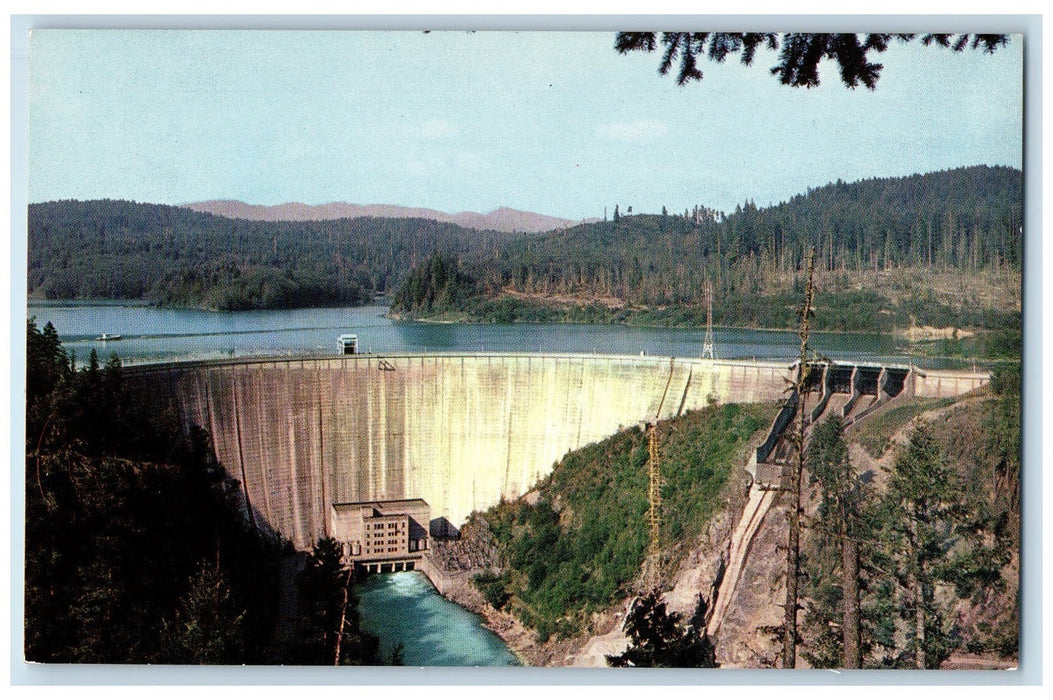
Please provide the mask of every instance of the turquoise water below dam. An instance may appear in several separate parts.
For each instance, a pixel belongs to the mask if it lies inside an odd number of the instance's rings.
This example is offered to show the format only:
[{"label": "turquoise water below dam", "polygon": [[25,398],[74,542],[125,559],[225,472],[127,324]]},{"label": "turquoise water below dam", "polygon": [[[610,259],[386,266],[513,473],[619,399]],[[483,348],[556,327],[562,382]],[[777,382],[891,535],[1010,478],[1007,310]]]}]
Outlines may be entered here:
[{"label": "turquoise water below dam", "polygon": [[515,666],[520,664],[500,638],[482,625],[479,617],[442,597],[421,572],[400,572],[371,576],[357,589],[362,629],[380,637],[383,655],[387,659],[397,644],[402,644],[403,663],[407,666]]}]

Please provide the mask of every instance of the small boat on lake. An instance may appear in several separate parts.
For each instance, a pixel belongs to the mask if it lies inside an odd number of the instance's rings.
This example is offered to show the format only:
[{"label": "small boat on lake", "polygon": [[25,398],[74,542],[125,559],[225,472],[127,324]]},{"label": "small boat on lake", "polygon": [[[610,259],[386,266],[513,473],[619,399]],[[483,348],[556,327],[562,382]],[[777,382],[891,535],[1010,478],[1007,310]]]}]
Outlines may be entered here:
[{"label": "small boat on lake", "polygon": [[119,340],[123,337],[119,334],[111,335],[103,332],[100,336],[96,337],[95,341],[104,341],[102,342]]}]

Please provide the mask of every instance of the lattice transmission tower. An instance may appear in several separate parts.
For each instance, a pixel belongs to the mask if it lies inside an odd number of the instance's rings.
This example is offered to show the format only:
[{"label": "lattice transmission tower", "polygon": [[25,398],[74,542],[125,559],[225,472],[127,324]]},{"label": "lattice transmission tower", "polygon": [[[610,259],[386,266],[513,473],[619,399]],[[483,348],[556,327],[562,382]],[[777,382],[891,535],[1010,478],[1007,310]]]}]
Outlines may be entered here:
[{"label": "lattice transmission tower", "polygon": [[649,511],[648,516],[650,532],[650,540],[644,570],[644,581],[645,591],[658,591],[661,584],[661,541],[660,537],[661,515],[661,475],[659,457],[659,444],[656,423],[647,423],[647,429],[649,448]]},{"label": "lattice transmission tower", "polygon": [[705,285],[705,292],[707,303],[707,319],[706,330],[703,342],[701,358],[715,359],[714,342],[713,338],[712,321],[713,292],[711,284],[708,280]]}]

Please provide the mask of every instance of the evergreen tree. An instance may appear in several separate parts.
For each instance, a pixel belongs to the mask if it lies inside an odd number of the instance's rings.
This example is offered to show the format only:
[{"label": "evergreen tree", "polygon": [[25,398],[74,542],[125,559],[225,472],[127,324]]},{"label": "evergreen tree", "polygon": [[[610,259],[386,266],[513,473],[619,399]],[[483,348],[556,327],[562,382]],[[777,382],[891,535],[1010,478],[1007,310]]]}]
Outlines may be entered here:
[{"label": "evergreen tree", "polygon": [[695,613],[692,618],[692,624],[685,629],[680,626],[681,615],[667,612],[665,604],[656,590],[638,598],[626,619],[625,628],[631,639],[631,647],[619,655],[610,655],[606,657],[608,665],[618,667],[695,668],[716,668],[715,649],[705,630],[706,601],[699,595]]},{"label": "evergreen tree", "polygon": [[[907,44],[917,39],[915,34],[858,34],[785,33],[663,32],[661,38],[663,57],[659,67],[659,73],[665,76],[679,57],[680,65],[677,81],[680,85],[702,79],[703,75],[697,64],[699,58],[706,57],[717,63],[723,62],[729,55],[741,53],[741,62],[747,66],[753,63],[758,47],[779,52],[779,62],[769,70],[782,84],[797,87],[811,87],[819,85],[819,64],[823,59],[837,62],[841,79],[847,87],[854,88],[861,83],[871,90],[875,88],[883,66],[868,60],[869,53],[883,53],[894,40]],[[923,45],[947,47],[959,53],[967,48],[980,49],[989,54],[1009,42],[1008,36],[1001,34],[925,34],[922,38]],[[655,32],[619,32],[614,46],[618,52],[642,51],[651,52],[657,48],[658,41]]]},{"label": "evergreen tree", "polygon": [[230,664],[241,662],[243,656],[243,625],[246,612],[238,608],[232,596],[229,584],[216,562],[203,562],[190,580],[188,590],[181,600],[174,616],[161,625],[159,663]]},{"label": "evergreen tree", "polygon": [[27,341],[26,349],[27,371],[27,408],[34,408],[39,401],[50,394],[69,373],[68,360],[59,340],[57,332],[52,323],[48,322],[42,330],[37,327],[35,318],[29,318],[27,322]]},{"label": "evergreen tree", "polygon": [[[705,317],[701,290],[708,279],[714,284],[724,324],[788,328],[794,325],[792,290],[810,246],[818,243],[817,273],[851,274],[864,289],[833,283],[817,295],[816,304],[827,310],[816,330],[885,331],[906,325],[911,314],[919,324],[981,328],[1019,327],[1019,312],[921,291],[892,295],[865,282],[865,277],[885,269],[919,277],[931,269],[958,270],[982,283],[972,271],[1018,272],[1021,258],[1022,172],[1011,168],[976,166],[926,174],[825,185],[764,209],[747,202],[726,218],[703,206],[695,206],[696,216],[666,220],[659,215],[620,216],[616,231],[601,222],[530,236],[479,232],[422,220],[353,219],[323,222],[256,222],[238,227],[226,219],[172,207],[121,202],[51,202],[29,206],[29,290],[33,298],[68,298],[111,294],[150,299],[166,304],[240,308],[350,303],[351,287],[393,291],[415,270],[423,269],[434,251],[458,259],[461,273],[476,282],[435,291],[429,303],[440,305],[452,297],[453,310],[481,319],[635,321],[651,324],[702,325]],[[572,317],[572,309],[502,295],[505,289],[585,297],[614,296],[643,308],[615,309],[593,305],[586,316]],[[632,256],[639,256],[646,277],[636,289],[626,281]],[[107,247],[100,251],[95,234],[101,222],[106,224]],[[420,278],[417,299],[426,300],[427,288]]]},{"label": "evergreen tree", "polygon": [[[27,323],[27,378],[34,387],[30,422],[38,421],[26,438],[25,652],[27,660],[60,663],[100,663],[187,662],[260,663],[270,660],[264,650],[273,633],[279,545],[245,524],[239,489],[216,462],[206,432],[196,429],[188,436],[162,412],[144,411],[136,398],[121,391],[120,361],[112,357],[101,370],[97,359],[79,371],[67,363],[54,329],[38,330],[33,322]],[[202,561],[215,562],[202,572]]]},{"label": "evergreen tree", "polygon": [[911,658],[913,667],[920,669],[937,668],[949,655],[953,647],[943,611],[934,596],[941,565],[955,540],[955,525],[959,518],[960,491],[955,472],[947,463],[927,424],[920,422],[910,432],[908,445],[895,462],[889,478],[884,510],[885,534],[896,570],[897,580],[901,587],[900,611],[908,630],[905,658]]},{"label": "evergreen tree", "polygon": [[[1005,512],[1019,520],[1020,492],[1021,438],[1021,369],[1019,364],[1014,363],[997,367],[992,376],[991,385],[996,397],[989,403],[986,438],[986,449],[995,461],[995,486]],[[1020,357],[1020,337],[1017,333],[1015,347],[1009,350],[1010,356]]]},{"label": "evergreen tree", "polygon": [[801,308],[799,332],[800,348],[792,397],[798,402],[796,409],[796,428],[792,437],[794,457],[789,486],[790,494],[786,555],[785,587],[786,591],[784,608],[782,668],[795,668],[797,660],[799,593],[801,567],[800,550],[800,538],[802,507],[802,482],[805,459],[806,399],[811,387],[808,377],[812,370],[808,361],[810,324],[813,313],[815,251],[813,247],[809,254],[808,277],[804,303]]},{"label": "evergreen tree", "polygon": [[356,599],[352,588],[353,570],[342,567],[342,553],[339,545],[334,539],[326,537],[318,540],[296,582],[300,598],[300,633],[293,655],[298,663],[317,665],[355,665],[380,663],[378,638],[360,631]]},{"label": "evergreen tree", "polygon": [[393,296],[391,309],[398,312],[426,314],[455,308],[475,291],[475,281],[463,272],[456,257],[437,252],[431,255],[425,264],[413,270]]},{"label": "evergreen tree", "polygon": [[[813,588],[817,590],[816,601],[809,613],[810,625],[820,639],[838,629],[841,633],[825,645],[838,654],[811,652],[806,655],[813,666],[828,666],[839,665],[844,668],[860,668],[862,664],[862,650],[860,608],[860,540],[865,534],[865,515],[868,487],[855,472],[850,460],[841,417],[834,415],[814,428],[809,445],[807,461],[811,473],[810,484],[819,486],[820,496],[817,525],[814,529],[819,551],[816,564],[833,559],[832,565],[813,579]],[[827,557],[822,555],[839,550],[839,556]],[[840,572],[840,586],[833,582]]]},{"label": "evergreen tree", "polygon": [[56,329],[49,321],[41,331],[37,326],[34,318],[27,320],[26,357],[26,445],[27,455],[34,454],[43,446],[47,431],[55,429],[55,402],[59,387],[69,384],[73,371],[70,361],[60,343]]}]

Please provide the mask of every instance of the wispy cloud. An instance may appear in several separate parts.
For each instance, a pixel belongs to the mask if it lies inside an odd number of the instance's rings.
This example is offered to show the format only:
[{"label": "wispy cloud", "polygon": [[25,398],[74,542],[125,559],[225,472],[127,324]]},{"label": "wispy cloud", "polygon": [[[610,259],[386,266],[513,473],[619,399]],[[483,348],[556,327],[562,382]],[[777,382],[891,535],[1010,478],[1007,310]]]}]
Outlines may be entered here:
[{"label": "wispy cloud", "polygon": [[596,129],[596,134],[599,138],[616,141],[632,143],[648,143],[658,140],[668,132],[668,128],[664,122],[651,119],[639,119],[639,120],[616,122],[610,122],[599,124]]}]

